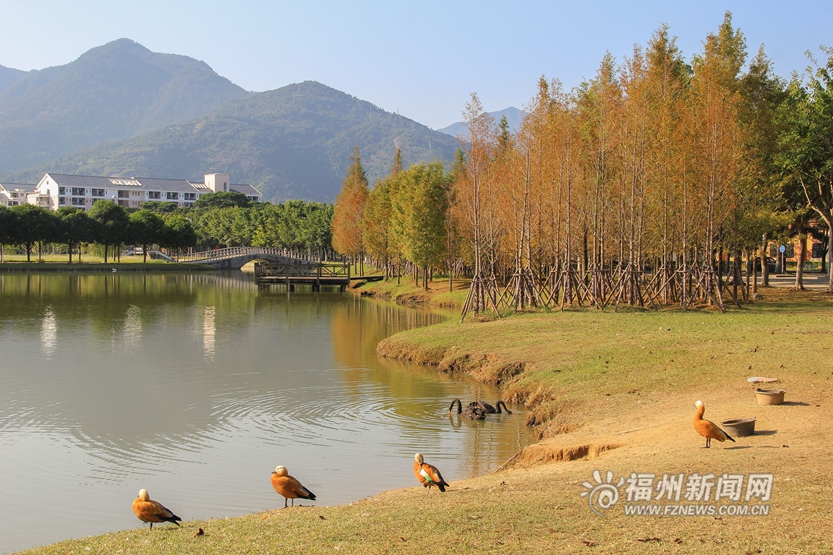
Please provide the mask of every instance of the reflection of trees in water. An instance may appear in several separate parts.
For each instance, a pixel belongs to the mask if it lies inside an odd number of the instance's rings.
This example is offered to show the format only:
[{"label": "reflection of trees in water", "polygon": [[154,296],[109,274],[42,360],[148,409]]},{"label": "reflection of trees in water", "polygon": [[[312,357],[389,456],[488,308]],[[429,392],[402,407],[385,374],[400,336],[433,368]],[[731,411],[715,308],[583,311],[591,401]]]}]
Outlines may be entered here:
[{"label": "reflection of trees in water", "polygon": [[[142,471],[148,463],[199,451],[226,434],[235,434],[240,421],[253,422],[267,443],[286,435],[316,441],[322,428],[397,426],[401,445],[440,445],[448,439],[444,420],[448,397],[480,394],[492,403],[498,392],[472,382],[464,383],[436,371],[377,360],[376,343],[393,332],[439,321],[440,316],[331,292],[264,294],[247,276],[118,273],[114,274],[0,274],[0,336],[6,368],[0,375],[0,430],[40,430],[69,436],[88,455],[103,460],[111,473]],[[475,459],[488,450],[476,437],[465,437],[466,451]]]},{"label": "reflection of trees in water", "polygon": [[[60,273],[56,274],[0,274],[0,333],[6,338],[14,337],[16,348],[3,354],[11,370],[0,376],[0,429],[18,429],[21,425],[68,431],[84,449],[104,459],[122,460],[143,452],[163,452],[172,446],[180,450],[206,442],[211,429],[221,425],[222,413],[218,411],[213,386],[204,383],[207,376],[227,373],[227,369],[209,366],[201,354],[216,341],[215,330],[233,330],[239,334],[247,319],[235,316],[234,312],[249,312],[254,283],[212,275],[116,273],[88,274]],[[191,371],[171,373],[171,365],[179,363],[192,367]],[[25,368],[25,376],[13,375],[11,368]],[[213,304],[220,305],[215,316]]]},{"label": "reflection of trees in water", "polygon": [[510,458],[522,448],[533,442],[532,432],[525,424],[525,416],[514,410],[512,415],[504,414],[489,414],[485,420],[473,420],[454,414],[448,416],[451,427],[460,431],[466,431],[465,440],[465,448],[467,457],[461,457],[458,466],[458,472],[464,476],[474,476],[493,471],[498,466]]},{"label": "reflection of trees in water", "polygon": [[[442,421],[446,416],[448,403],[453,396],[466,395],[471,397],[467,402],[475,398],[493,403],[500,398],[500,389],[463,378],[440,373],[435,368],[377,360],[376,347],[380,341],[396,332],[441,322],[445,317],[430,312],[407,309],[391,304],[356,298],[353,302],[340,304],[335,308],[332,319],[333,340],[335,359],[343,366],[340,373],[350,395],[359,398],[368,377],[385,389],[395,402],[389,409],[390,415],[403,430],[403,436],[412,438],[415,444],[440,444],[443,431]],[[486,421],[461,420],[455,415],[450,419],[452,427],[460,431],[466,431],[463,452],[458,460],[461,467],[457,473],[469,476],[492,470],[533,440],[531,434],[525,425],[525,417],[519,414],[509,415],[489,415]]]}]

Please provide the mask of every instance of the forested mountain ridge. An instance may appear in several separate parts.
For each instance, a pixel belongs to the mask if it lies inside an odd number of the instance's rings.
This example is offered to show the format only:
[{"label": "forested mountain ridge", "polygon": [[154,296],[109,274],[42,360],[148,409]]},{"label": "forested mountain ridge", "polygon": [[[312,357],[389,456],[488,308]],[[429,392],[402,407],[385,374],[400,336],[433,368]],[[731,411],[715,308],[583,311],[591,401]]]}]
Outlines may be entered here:
[{"label": "forested mountain ridge", "polygon": [[0,171],[7,172],[18,170],[71,153],[81,148],[109,141],[131,138],[177,122],[197,118],[229,100],[245,98],[252,94],[218,75],[205,63],[185,56],[155,53],[128,39],[120,39],[88,51],[69,64],[19,74],[7,69],[0,74],[0,81],[5,77],[12,81],[4,88],[0,82]]},{"label": "forested mountain ridge", "polygon": [[[517,108],[510,107],[503,110],[492,112],[488,112],[488,115],[494,119],[495,123],[499,123],[504,115],[507,119],[508,127],[509,132],[515,134],[519,129],[525,113]],[[452,136],[465,136],[468,131],[468,125],[462,121],[458,121],[446,127],[436,130]]]},{"label": "forested mountain ridge", "polygon": [[317,82],[307,81],[228,102],[205,116],[180,123],[131,139],[86,148],[72,154],[11,174],[14,181],[35,181],[46,172],[94,175],[141,176],[200,179],[205,172],[227,172],[234,183],[248,183],[260,188],[265,200],[280,201],[293,198],[332,202],[339,190],[354,147],[359,145],[364,166],[371,184],[389,172],[398,145],[405,165],[436,160],[450,161],[458,144],[455,138],[432,130],[405,117],[387,112],[371,104]]},{"label": "forested mountain ridge", "polygon": [[12,85],[16,81],[26,73],[26,72],[0,65],[0,93],[1,93]]}]

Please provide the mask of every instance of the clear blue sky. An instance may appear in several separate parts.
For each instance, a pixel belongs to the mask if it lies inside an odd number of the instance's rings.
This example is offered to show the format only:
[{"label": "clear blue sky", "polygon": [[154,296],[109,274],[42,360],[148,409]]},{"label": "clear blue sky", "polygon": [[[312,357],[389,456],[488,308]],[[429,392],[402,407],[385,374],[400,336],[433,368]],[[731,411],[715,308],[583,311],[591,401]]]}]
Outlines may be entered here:
[{"label": "clear blue sky", "polygon": [[219,74],[248,90],[265,91],[303,80],[315,80],[436,129],[458,121],[471,92],[477,93],[488,112],[512,106],[522,108],[535,93],[538,77],[559,78],[568,90],[592,75],[607,50],[619,60],[631,54],[634,44],[645,45],[662,22],[668,24],[687,60],[700,51],[706,34],[716,31],[727,9],[733,13],[733,24],[745,34],[750,55],[764,42],[778,74],[786,77],[807,67],[806,50],[818,51],[819,44],[833,46],[833,0],[682,1],[676,0],[591,1],[461,0],[425,1],[363,0],[244,0],[224,1],[202,0],[0,0],[0,65],[26,70],[66,64],[91,48],[119,38],[131,38],[153,51],[181,54],[205,61]]}]

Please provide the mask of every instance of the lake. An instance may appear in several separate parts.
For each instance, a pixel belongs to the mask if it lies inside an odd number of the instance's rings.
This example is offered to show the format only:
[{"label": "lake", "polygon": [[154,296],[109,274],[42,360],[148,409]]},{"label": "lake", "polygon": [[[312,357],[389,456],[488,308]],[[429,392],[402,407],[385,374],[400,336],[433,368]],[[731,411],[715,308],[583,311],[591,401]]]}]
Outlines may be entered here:
[{"label": "lake", "polygon": [[400,330],[434,324],[454,315],[405,308],[336,291],[286,293],[281,286],[258,287],[246,273],[163,274],[123,272],[108,274],[0,274],[0,487],[5,501],[0,507],[0,552],[5,553],[66,539],[142,526],[129,507],[141,487],[185,520],[240,515],[283,506],[284,500],[270,486],[270,473],[279,463],[317,495],[315,506],[343,504],[391,489],[418,486],[412,474],[413,454],[420,451],[451,482],[493,470],[534,439],[521,413],[492,415],[484,422],[463,421],[446,413],[451,399],[496,401],[500,392],[472,380],[440,374],[435,370],[376,359],[375,348],[380,340]]}]

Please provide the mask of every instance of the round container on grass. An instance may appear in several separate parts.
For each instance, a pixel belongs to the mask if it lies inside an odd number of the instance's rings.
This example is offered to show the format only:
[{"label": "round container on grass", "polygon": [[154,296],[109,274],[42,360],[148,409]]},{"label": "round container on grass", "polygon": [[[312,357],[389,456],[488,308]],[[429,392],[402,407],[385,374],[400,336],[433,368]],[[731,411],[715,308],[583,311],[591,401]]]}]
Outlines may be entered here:
[{"label": "round container on grass", "polygon": [[755,390],[757,401],[759,405],[779,405],[784,402],[785,390],[775,389],[759,389],[761,388]]},{"label": "round container on grass", "polygon": [[726,420],[721,422],[723,428],[727,433],[733,437],[743,437],[753,435],[754,433],[756,418],[741,419],[734,419]]}]

